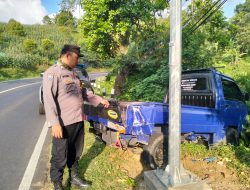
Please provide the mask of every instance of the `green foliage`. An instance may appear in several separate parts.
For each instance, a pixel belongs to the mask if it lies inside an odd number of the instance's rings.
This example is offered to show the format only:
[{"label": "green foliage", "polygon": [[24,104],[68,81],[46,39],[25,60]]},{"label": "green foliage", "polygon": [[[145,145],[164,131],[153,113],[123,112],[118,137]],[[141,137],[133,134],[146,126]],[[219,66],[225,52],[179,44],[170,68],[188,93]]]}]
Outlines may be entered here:
[{"label": "green foliage", "polygon": [[103,58],[113,57],[117,55],[118,47],[125,46],[129,45],[130,39],[135,39],[137,35],[143,33],[145,29],[150,28],[156,24],[155,21],[154,13],[159,10],[163,10],[167,6],[165,2],[160,0],[154,1],[147,0],[145,1],[135,1],[131,0],[125,1],[120,0],[114,1],[112,0],[102,1],[82,0],[85,12],[84,16],[80,21],[78,26],[80,33],[82,33],[84,38],[83,42],[89,50],[94,51],[102,55]]},{"label": "green foliage", "polygon": [[55,48],[55,44],[52,40],[48,39],[42,39],[42,43],[41,44],[42,50],[41,50],[43,54],[44,54],[48,57],[46,58],[53,59],[53,55],[55,51],[54,46]]},{"label": "green foliage", "polygon": [[250,55],[250,37],[249,39],[250,33],[250,18],[249,14],[250,8],[250,1],[248,0],[246,0],[245,3],[237,5],[237,6],[235,10],[236,14],[235,15],[232,19],[232,24],[234,29],[232,32],[233,37],[236,39],[236,43],[239,45],[241,54],[246,54]]},{"label": "green foliage", "polygon": [[[2,35],[0,33],[0,48],[1,46],[4,42],[4,39]],[[1,51],[1,47],[0,49]]]},{"label": "green foliage", "polygon": [[[64,44],[72,43],[74,44],[75,42],[70,28],[63,27],[59,27],[56,25],[28,25],[24,27],[26,34],[26,40],[22,37],[15,35],[11,35],[6,32],[0,34],[2,41],[0,44],[0,51],[5,55],[0,57],[0,68],[4,68],[8,67],[13,68],[36,68],[40,65],[47,65],[50,63],[54,63],[57,58],[59,53],[61,49]],[[5,24],[0,24],[4,29],[8,26]],[[23,47],[25,43],[26,49]]]},{"label": "green foliage", "polygon": [[75,21],[73,16],[71,12],[71,11],[66,10],[62,10],[56,15],[55,20],[55,24],[57,24],[59,26],[63,26],[74,27],[75,25]]},{"label": "green foliage", "polygon": [[246,122],[243,126],[243,129],[241,133],[241,137],[242,141],[241,144],[245,145],[245,146],[250,148],[250,125],[249,127],[250,123],[250,115],[247,116],[247,120]]},{"label": "green foliage", "polygon": [[38,55],[24,54],[23,54],[18,57],[13,57],[1,56],[0,59],[0,67],[9,67],[16,68],[31,69],[31,70],[35,68],[36,66],[41,64],[44,63],[44,59]]},{"label": "green foliage", "polygon": [[43,17],[43,22],[42,20],[43,24],[53,24],[53,20],[47,15]]},{"label": "green foliage", "polygon": [[42,42],[42,46],[43,50],[47,51],[51,51],[54,47],[55,46],[54,42],[48,39],[43,39]]},{"label": "green foliage", "polygon": [[0,81],[12,80],[16,79],[25,78],[37,77],[40,76],[40,73],[45,71],[47,68],[47,66],[39,66],[34,69],[28,68],[30,69],[14,68],[0,68]]},{"label": "green foliage", "polygon": [[[130,89],[130,95],[129,99],[143,101],[155,101],[162,102],[166,91],[167,85],[166,87],[167,81],[168,73],[166,72],[167,68],[163,68],[165,67],[158,69],[155,74],[151,75],[147,77],[141,81],[140,80],[136,80],[136,82],[133,82],[131,83],[135,85]],[[134,79],[138,77],[138,75],[136,74],[131,78]]]},{"label": "green foliage", "polygon": [[24,30],[24,26],[20,23],[14,20],[15,19],[10,19],[7,25],[6,26],[6,31],[11,34],[23,37],[23,36],[27,35],[26,34]]},{"label": "green foliage", "polygon": [[78,3],[80,6],[80,1],[76,0],[61,0],[60,4],[61,10],[62,10],[74,11],[75,9],[75,7]]},{"label": "green foliage", "polygon": [[123,55],[118,57],[114,60],[114,64],[118,64],[119,65],[117,69],[120,73],[117,78],[115,88],[116,94],[120,96],[119,99],[132,100],[163,101],[164,95],[166,91],[168,78],[168,70],[167,66],[168,56],[167,45],[168,34],[162,32],[166,30],[166,27],[158,27],[158,29],[154,31],[150,30],[146,30],[141,36],[137,38],[137,42],[130,45],[127,55]]},{"label": "green foliage", "polygon": [[25,39],[23,43],[24,48],[27,53],[36,53],[37,49],[37,42],[36,44],[35,40],[31,39]]},{"label": "green foliage", "polygon": [[[206,1],[198,0],[193,3],[193,8],[189,7],[183,15],[184,22],[192,17],[192,8],[199,15],[189,23],[183,31],[182,70],[206,68],[217,66],[226,66],[223,72],[234,78],[240,85],[242,89],[249,92],[249,83],[250,69],[248,61],[244,58],[245,54],[241,49],[247,49],[248,40],[243,38],[250,36],[245,34],[242,39],[246,41],[245,45],[237,39],[237,33],[242,25],[240,21],[235,22],[234,18],[232,21],[227,21],[223,15],[222,11],[218,11],[209,19],[207,23],[191,33],[194,25],[201,16],[205,14],[206,10],[204,7],[209,7],[214,3],[211,1]],[[113,62],[114,65],[119,65],[116,70],[120,71],[117,77],[116,84],[116,93],[117,91],[120,99],[133,100],[158,101],[162,101],[168,84],[168,70],[167,66],[168,62],[168,35],[165,31],[169,31],[169,21],[156,20],[156,25],[146,28],[144,27],[142,33],[137,33],[136,39],[130,38],[130,42],[127,55],[121,56],[117,56]],[[243,21],[242,17],[247,18],[246,14],[238,11],[234,17],[239,18],[238,14],[244,14],[238,19]],[[243,10],[248,10],[245,2]]]},{"label": "green foliage", "polygon": [[244,92],[250,92],[250,77],[249,79],[250,73],[250,59],[249,57],[247,58],[241,59],[235,64],[228,64],[224,62],[217,62],[219,63],[214,66],[225,66],[225,68],[218,69],[222,72],[230,76],[235,79],[243,91]]}]

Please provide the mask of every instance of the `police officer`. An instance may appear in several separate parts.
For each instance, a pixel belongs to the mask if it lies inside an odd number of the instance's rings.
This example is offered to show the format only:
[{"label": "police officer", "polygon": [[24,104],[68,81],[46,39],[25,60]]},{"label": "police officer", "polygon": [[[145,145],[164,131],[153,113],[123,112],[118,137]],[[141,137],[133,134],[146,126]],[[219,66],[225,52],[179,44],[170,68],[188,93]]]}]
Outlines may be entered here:
[{"label": "police officer", "polygon": [[52,152],[50,174],[55,190],[63,190],[62,181],[64,167],[67,165],[70,174],[69,183],[80,188],[86,188],[90,185],[86,181],[81,179],[78,175],[78,160],[79,160],[83,150],[84,129],[83,122],[83,104],[84,98],[95,106],[101,103],[105,107],[109,107],[109,102],[106,100],[90,92],[86,94],[86,91],[83,91],[81,87],[81,83],[73,68],[77,65],[79,57],[81,57],[80,51],[80,47],[73,45],[64,45],[61,51],[60,57],[56,65],[52,66],[44,73],[43,80],[43,91],[44,103],[47,121],[49,122],[52,127]]}]

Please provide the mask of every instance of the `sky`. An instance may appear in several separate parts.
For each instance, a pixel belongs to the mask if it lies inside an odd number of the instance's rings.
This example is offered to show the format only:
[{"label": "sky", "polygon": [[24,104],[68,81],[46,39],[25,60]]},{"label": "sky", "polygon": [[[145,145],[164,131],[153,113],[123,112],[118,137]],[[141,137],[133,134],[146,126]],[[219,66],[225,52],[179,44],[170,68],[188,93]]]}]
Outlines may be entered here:
[{"label": "sky", "polygon": [[[60,8],[59,6],[60,0],[0,0],[0,22],[8,22],[9,19],[12,18],[22,23],[23,24],[41,24],[42,20],[45,15],[49,15],[58,12]],[[224,4],[223,9],[226,17],[229,18],[233,16],[235,7],[237,4],[245,2],[245,0],[229,0]],[[78,9],[74,13],[76,17],[79,17],[79,13],[81,14]]]}]

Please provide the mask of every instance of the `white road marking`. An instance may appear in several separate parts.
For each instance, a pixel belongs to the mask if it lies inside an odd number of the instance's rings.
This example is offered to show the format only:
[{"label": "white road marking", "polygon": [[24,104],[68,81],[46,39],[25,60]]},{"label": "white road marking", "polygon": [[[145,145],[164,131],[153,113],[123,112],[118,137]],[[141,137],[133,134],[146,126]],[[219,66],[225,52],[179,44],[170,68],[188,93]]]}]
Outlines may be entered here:
[{"label": "white road marking", "polygon": [[13,90],[24,87],[36,84],[40,83],[42,82],[36,82],[34,83],[28,84],[19,86],[6,90],[0,92],[0,94]]},{"label": "white road marking", "polygon": [[47,133],[48,129],[48,125],[46,121],[41,132],[41,133],[34,150],[30,159],[27,167],[25,171],[24,175],[20,184],[18,190],[29,190],[31,185],[32,181],[35,171],[37,165],[41,152],[43,146]]}]

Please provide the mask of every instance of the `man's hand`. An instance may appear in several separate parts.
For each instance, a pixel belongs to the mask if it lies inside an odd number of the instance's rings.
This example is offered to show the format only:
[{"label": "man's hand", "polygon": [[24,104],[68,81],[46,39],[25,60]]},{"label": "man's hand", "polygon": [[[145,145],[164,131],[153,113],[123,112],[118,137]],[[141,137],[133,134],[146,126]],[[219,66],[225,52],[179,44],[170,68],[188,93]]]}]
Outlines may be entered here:
[{"label": "man's hand", "polygon": [[57,125],[52,126],[52,136],[56,138],[62,138],[63,137],[62,128],[59,124],[55,124]]},{"label": "man's hand", "polygon": [[103,104],[105,108],[108,108],[110,104],[109,103],[106,99],[103,99],[101,103],[102,104]]}]

